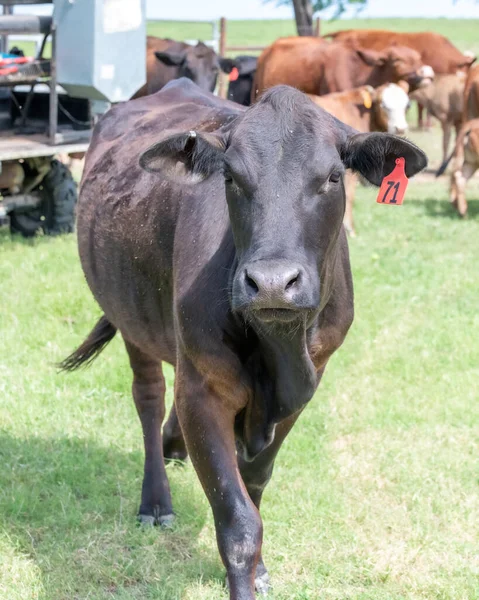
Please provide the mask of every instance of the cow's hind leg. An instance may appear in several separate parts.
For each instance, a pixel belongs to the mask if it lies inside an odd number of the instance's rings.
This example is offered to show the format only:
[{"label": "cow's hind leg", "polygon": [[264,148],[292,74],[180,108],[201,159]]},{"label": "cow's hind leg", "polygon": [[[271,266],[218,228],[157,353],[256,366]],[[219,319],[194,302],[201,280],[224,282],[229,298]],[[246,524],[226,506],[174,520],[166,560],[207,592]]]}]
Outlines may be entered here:
[{"label": "cow's hind leg", "polygon": [[[272,475],[275,459],[282,444],[298,417],[300,413],[296,413],[283,421],[276,426],[274,439],[268,447],[251,461],[247,461],[239,456],[238,461],[241,475],[251,499],[259,511],[262,497],[264,490]],[[261,556],[260,557],[256,571],[255,586],[258,593],[266,594],[270,587],[270,579],[268,573]]]},{"label": "cow's hind leg", "polygon": [[165,383],[160,363],[141,351],[135,346],[125,341],[130,360],[130,364],[133,371],[133,382],[132,391],[135,404],[142,425],[145,453],[144,474],[138,519],[141,523],[153,525],[170,526],[174,519],[170,491],[164,463],[162,443],[161,427],[165,412],[164,398],[165,390]]},{"label": "cow's hind leg", "polygon": [[469,162],[465,162],[461,170],[455,171],[453,175],[455,179],[455,183],[457,192],[457,202],[456,207],[458,212],[461,217],[466,217],[468,208],[465,194],[467,181],[472,177],[477,169],[477,165]]},{"label": "cow's hind leg", "polygon": [[178,419],[175,404],[173,404],[168,418],[163,429],[163,451],[165,460],[175,460],[184,461],[187,457],[187,452],[184,439]]}]

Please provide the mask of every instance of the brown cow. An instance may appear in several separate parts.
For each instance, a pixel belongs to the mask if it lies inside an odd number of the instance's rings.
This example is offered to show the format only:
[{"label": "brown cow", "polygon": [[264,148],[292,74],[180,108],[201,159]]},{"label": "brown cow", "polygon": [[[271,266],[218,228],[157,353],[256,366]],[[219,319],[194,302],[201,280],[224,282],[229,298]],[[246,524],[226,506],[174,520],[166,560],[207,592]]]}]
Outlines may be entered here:
[{"label": "brown cow", "polygon": [[[405,33],[386,30],[357,30],[353,29],[340,31],[326,35],[325,37],[370,49],[381,50],[393,44],[410,47],[419,52],[424,63],[431,66],[436,74],[453,74],[461,70],[466,71],[476,59],[475,55],[464,54],[458,49],[443,35],[433,32],[409,32]],[[422,128],[422,109],[419,104],[418,125]]]},{"label": "brown cow", "polygon": [[447,157],[450,142],[452,127],[456,129],[456,139],[462,123],[464,100],[465,76],[463,73],[448,75],[440,75],[429,85],[415,91],[410,94],[410,98],[415,100],[428,110],[430,114],[440,121],[443,132],[443,156],[442,160],[445,161]]},{"label": "brown cow", "polygon": [[405,46],[413,49],[420,53],[423,63],[431,66],[436,74],[453,74],[460,70],[466,69],[477,59],[473,56],[466,56],[445,37],[435,32],[416,32],[404,33],[385,30],[357,30],[351,29],[328,34],[324,37],[365,48],[380,51],[392,45]]},{"label": "brown cow", "polygon": [[[139,518],[144,523],[168,525],[174,517],[164,457],[185,457],[188,452],[212,508],[220,553],[227,570],[230,600],[255,600],[254,587],[266,591],[269,578],[261,556],[263,529],[259,508],[278,450],[318,386],[329,359],[343,341],[353,320],[353,289],[347,241],[342,224],[345,203],[343,177],[345,168],[356,170],[377,186],[400,157],[405,157],[408,177],[422,169],[428,163],[425,154],[410,142],[386,133],[360,133],[329,115],[298,90],[282,85],[268,91],[249,109],[202,91],[185,78],[170,83],[156,95],[116,105],[98,122],[88,151],[78,206],[78,238],[81,261],[89,285],[104,314],[82,346],[63,363],[71,370],[91,361],[119,330],[124,339],[133,372],[133,395],[144,434],[145,464]],[[175,403],[163,432],[165,382],[162,372],[162,361],[175,366]]]},{"label": "brown cow", "polygon": [[[375,131],[383,131],[403,135],[407,129],[406,112],[409,102],[407,93],[408,85],[400,81],[401,85],[393,84],[385,84],[376,89],[369,86],[365,86],[348,91],[319,96],[310,95],[311,100],[343,122],[362,132]],[[353,207],[356,182],[356,176],[348,170],[345,175],[346,203],[344,222],[345,227],[350,235],[355,236],[353,217]]]},{"label": "brown cow", "polygon": [[147,36],[147,82],[132,98],[137,98],[157,92],[170,81],[182,77],[186,77],[192,80],[204,91],[214,91],[222,60],[213,50],[201,42],[194,46],[181,42]]},{"label": "brown cow", "polygon": [[420,54],[410,48],[392,47],[380,52],[352,47],[341,43],[327,43],[321,39],[313,37],[291,37],[278,40],[264,50],[259,59],[252,92],[253,101],[264,90],[281,83],[293,86],[306,93],[320,95],[347,90],[364,85],[379,86],[385,83],[405,80],[415,88],[433,73],[422,64]]},{"label": "brown cow", "polygon": [[466,82],[464,94],[464,106],[463,123],[464,123],[472,119],[479,118],[479,65],[474,65],[469,71]]},{"label": "brown cow", "polygon": [[461,129],[457,138],[454,150],[450,157],[441,165],[438,175],[441,175],[445,170],[450,160],[453,159],[453,164],[450,182],[450,200],[461,217],[467,216],[467,211],[468,207],[465,195],[465,191],[467,182],[474,174],[479,167],[479,118],[475,118],[465,123]]}]

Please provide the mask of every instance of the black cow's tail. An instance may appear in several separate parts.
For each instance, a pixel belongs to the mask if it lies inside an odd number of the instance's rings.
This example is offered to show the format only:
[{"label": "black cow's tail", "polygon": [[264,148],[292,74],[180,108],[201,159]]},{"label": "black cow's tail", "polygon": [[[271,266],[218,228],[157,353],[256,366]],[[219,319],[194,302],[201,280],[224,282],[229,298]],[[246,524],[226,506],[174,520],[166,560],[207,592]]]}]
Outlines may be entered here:
[{"label": "black cow's tail", "polygon": [[[442,175],[445,171],[455,153],[457,145],[456,141],[453,151],[451,153],[441,165],[436,173],[436,178]],[[462,142],[464,146],[467,144],[471,130],[467,130],[464,135]]]},{"label": "black cow's tail", "polygon": [[83,343],[71,354],[58,365],[62,371],[73,371],[83,366],[87,368],[97,357],[116,334],[117,330],[107,319],[105,316],[102,316]]},{"label": "black cow's tail", "polygon": [[441,165],[436,173],[436,178],[440,176],[444,173],[452,158],[454,154],[455,150],[455,148],[451,153]]}]

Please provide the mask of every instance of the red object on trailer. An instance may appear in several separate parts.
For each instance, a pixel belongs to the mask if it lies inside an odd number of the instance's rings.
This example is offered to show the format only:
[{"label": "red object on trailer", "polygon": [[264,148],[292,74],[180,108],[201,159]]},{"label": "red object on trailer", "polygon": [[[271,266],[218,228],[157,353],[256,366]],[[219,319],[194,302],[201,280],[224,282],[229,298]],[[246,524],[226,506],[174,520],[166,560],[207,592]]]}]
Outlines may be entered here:
[{"label": "red object on trailer", "polygon": [[34,59],[31,57],[17,57],[15,58],[8,58],[0,59],[0,66],[15,64],[24,64],[32,62]]},{"label": "red object on trailer", "polygon": [[10,75],[18,72],[18,67],[14,66],[10,67],[8,67],[6,68],[0,69],[0,76]]}]

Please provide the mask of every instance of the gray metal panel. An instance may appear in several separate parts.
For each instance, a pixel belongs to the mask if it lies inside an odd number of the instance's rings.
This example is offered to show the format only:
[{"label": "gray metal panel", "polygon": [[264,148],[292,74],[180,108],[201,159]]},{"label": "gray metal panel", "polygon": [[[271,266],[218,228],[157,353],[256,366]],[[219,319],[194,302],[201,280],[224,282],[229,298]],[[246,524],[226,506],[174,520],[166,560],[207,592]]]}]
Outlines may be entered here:
[{"label": "gray metal panel", "polygon": [[26,15],[4,15],[0,17],[0,34],[37,34],[39,33],[44,34],[49,33],[51,28],[52,18],[48,16]]},{"label": "gray metal panel", "polygon": [[54,20],[57,26],[58,82],[73,96],[112,102],[128,100],[146,82],[146,37],[145,0],[54,0]]}]

